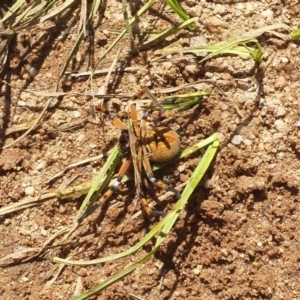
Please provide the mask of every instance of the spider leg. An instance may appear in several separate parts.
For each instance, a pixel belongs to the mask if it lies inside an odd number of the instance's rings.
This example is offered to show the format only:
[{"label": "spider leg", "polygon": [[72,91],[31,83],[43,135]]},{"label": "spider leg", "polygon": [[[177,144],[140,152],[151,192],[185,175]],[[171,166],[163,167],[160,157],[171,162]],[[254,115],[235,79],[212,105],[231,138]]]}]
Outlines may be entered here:
[{"label": "spider leg", "polygon": [[166,215],[164,211],[153,210],[149,205],[148,202],[145,197],[142,191],[140,191],[139,196],[141,204],[142,205],[144,210],[148,216],[164,216]]},{"label": "spider leg", "polygon": [[123,163],[120,169],[116,180],[100,198],[97,202],[87,209],[87,211],[77,220],[78,224],[79,224],[99,207],[104,204],[115,191],[117,189],[123,178],[130,166],[132,162],[131,158],[126,158]]},{"label": "spider leg", "polygon": [[145,138],[146,130],[146,125],[147,111],[142,118],[140,125],[139,125],[136,106],[135,105],[131,105],[130,113],[130,117],[132,122],[132,128],[133,129],[129,128],[130,142],[133,163],[135,171],[135,183],[139,199],[144,210],[148,216],[163,216],[166,214],[162,211],[154,210],[150,207],[142,190],[141,176],[143,156],[143,150],[141,144],[141,139]]},{"label": "spider leg", "polygon": [[108,110],[103,108],[104,107],[96,107],[96,109],[102,113],[107,115],[110,119],[112,122],[112,124],[116,127],[120,129],[124,129],[127,130],[127,127],[125,123],[124,123],[112,113]]},{"label": "spider leg", "polygon": [[143,164],[146,174],[149,179],[154,185],[166,190],[166,191],[170,191],[174,193],[177,197],[179,200],[181,196],[180,194],[175,188],[170,186],[165,182],[161,180],[156,179],[154,176],[150,163],[147,150],[145,146],[143,146]]}]

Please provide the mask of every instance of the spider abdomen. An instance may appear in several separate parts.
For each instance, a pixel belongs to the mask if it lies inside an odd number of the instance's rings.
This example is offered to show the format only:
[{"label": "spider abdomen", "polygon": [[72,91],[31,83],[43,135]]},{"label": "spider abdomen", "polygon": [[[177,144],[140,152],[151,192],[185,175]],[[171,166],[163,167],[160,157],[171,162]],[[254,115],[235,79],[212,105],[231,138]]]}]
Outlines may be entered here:
[{"label": "spider abdomen", "polygon": [[181,144],[179,135],[175,131],[168,127],[157,127],[152,130],[152,134],[147,136],[147,145],[149,149],[149,159],[153,162],[166,162],[176,157],[180,151]]}]

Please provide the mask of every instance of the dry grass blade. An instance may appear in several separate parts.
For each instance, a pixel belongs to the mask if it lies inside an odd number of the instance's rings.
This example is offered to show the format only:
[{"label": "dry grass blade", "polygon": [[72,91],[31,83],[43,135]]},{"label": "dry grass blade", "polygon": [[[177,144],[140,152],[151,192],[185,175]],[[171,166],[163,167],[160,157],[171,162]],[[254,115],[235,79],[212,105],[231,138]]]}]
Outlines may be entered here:
[{"label": "dry grass blade", "polygon": [[[94,0],[92,6],[88,19],[86,20],[86,24],[82,24],[83,26],[80,31],[80,33],[79,33],[71,51],[67,58],[63,67],[60,74],[60,79],[63,76],[72,58],[77,52],[82,41],[85,36],[86,29],[84,28],[88,28],[90,27],[94,17],[98,12],[99,8],[101,4],[101,0]],[[58,80],[57,84],[57,88],[58,87],[60,80]]]},{"label": "dry grass blade", "polygon": [[91,182],[86,182],[77,186],[68,188],[61,190],[49,191],[37,197],[27,198],[24,199],[16,203],[11,204],[4,207],[0,208],[0,216],[3,215],[27,208],[36,206],[41,204],[46,201],[56,199],[64,199],[74,197],[75,195],[77,196],[88,193],[93,184],[92,180]]},{"label": "dry grass blade", "polygon": [[[96,63],[93,69],[92,73],[90,77],[90,81],[93,78],[94,74],[100,63],[107,55],[118,43],[123,37],[127,32],[127,29],[124,29],[114,41],[107,49]],[[151,0],[143,6],[130,21],[129,24],[130,26],[139,19],[139,17],[147,11],[156,1],[157,0]]]},{"label": "dry grass blade", "polygon": [[44,107],[42,111],[38,117],[32,124],[28,130],[18,138],[9,144],[4,146],[2,149],[6,149],[18,143],[19,142],[29,134],[36,126],[42,118],[44,115],[50,104],[52,100],[52,98],[49,98]]},{"label": "dry grass blade", "polygon": [[[63,1],[62,5],[59,6],[53,9],[53,11],[47,15],[43,16],[40,20],[40,22],[44,22],[57,16],[66,11],[66,9],[73,5],[73,4],[77,2],[74,0],[65,0],[67,1]],[[52,2],[56,2],[58,1],[54,1]]]}]

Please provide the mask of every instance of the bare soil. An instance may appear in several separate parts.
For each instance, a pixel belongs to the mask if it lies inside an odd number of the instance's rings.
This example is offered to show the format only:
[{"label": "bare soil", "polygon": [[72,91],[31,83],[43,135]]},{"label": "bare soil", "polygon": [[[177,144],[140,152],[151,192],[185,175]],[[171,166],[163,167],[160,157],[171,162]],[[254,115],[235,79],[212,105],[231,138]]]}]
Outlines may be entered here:
[{"label": "bare soil", "polygon": [[[135,55],[128,55],[130,40],[127,36],[113,50],[98,68],[103,73],[95,74],[93,90],[104,91],[107,72],[119,50],[118,71],[111,74],[106,93],[123,96],[110,97],[104,104],[123,120],[127,117],[126,102],[146,85],[154,92],[191,83],[190,87],[183,89],[180,93],[210,88],[212,95],[203,99],[200,104],[167,119],[167,123],[180,134],[183,149],[215,133],[219,133],[221,144],[218,154],[206,177],[194,192],[180,218],[155,257],[130,275],[112,286],[93,299],[300,299],[299,269],[300,223],[299,191],[300,185],[299,137],[300,51],[299,44],[268,33],[258,37],[265,57],[260,68],[252,60],[231,56],[214,58],[203,64],[199,64],[200,57],[173,54],[157,62],[155,51],[176,41],[183,46],[193,45],[197,37],[212,43],[268,25],[284,23],[295,29],[300,27],[300,8],[298,0],[224,1],[186,0],[180,2],[190,15],[199,17],[199,28],[195,31],[185,31]],[[81,74],[90,70],[117,35],[111,31],[124,29],[121,1],[106,1],[86,38],[68,69],[69,74],[58,87],[65,96],[53,97],[49,107],[37,126],[24,137],[16,142],[39,116],[53,92],[63,66],[77,36],[79,13],[75,6],[61,17],[25,30],[14,36],[9,48],[9,57],[1,74],[0,133],[2,150],[0,154],[0,198],[2,207],[52,191],[79,185],[93,179],[104,164],[109,152],[117,142],[120,132],[106,119],[100,121],[92,117],[91,87],[87,77]],[[128,182],[118,189],[107,205],[85,221],[73,235],[69,243],[59,247],[61,236],[54,238],[46,252],[37,256],[39,250],[51,237],[72,224],[84,196],[76,195],[67,199],[56,198],[0,217],[0,299],[71,299],[117,272],[151,249],[151,243],[134,256],[99,265],[83,267],[60,266],[52,262],[54,256],[88,260],[123,251],[131,247],[157,223],[157,219],[149,219],[141,214],[133,182]],[[170,9],[157,4],[137,22],[135,30],[142,32],[148,30],[161,31],[179,20]],[[156,172],[157,179],[170,176],[176,186],[186,181],[201,158],[201,152]],[[157,201],[156,208],[168,212],[176,199],[172,196],[163,201]],[[68,168],[71,164],[100,155],[96,161]],[[146,191],[153,201],[165,193],[158,190]],[[128,11],[134,12],[138,7],[138,0],[133,3]],[[137,46],[144,38],[141,34],[134,39]],[[66,168],[63,176],[50,180],[56,174]],[[205,78],[212,81],[194,84]],[[7,37],[3,36],[0,45],[5,44]],[[28,71],[39,72],[33,78]]]}]

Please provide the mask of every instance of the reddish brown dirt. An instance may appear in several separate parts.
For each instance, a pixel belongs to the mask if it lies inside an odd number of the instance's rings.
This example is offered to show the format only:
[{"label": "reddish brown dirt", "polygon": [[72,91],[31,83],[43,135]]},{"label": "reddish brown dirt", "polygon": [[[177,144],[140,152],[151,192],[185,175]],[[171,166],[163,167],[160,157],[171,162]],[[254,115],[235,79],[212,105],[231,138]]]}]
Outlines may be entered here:
[{"label": "reddish brown dirt", "polygon": [[[104,72],[94,77],[94,91],[104,89],[107,71],[119,49],[121,55],[118,61],[121,71],[111,74],[106,94],[125,95],[121,98],[111,97],[105,105],[126,121],[127,95],[134,95],[146,84],[153,92],[210,78],[214,84],[207,82],[184,89],[180,93],[210,88],[213,94],[194,107],[169,118],[166,122],[180,134],[183,148],[190,146],[218,131],[222,143],[216,158],[206,177],[194,192],[176,224],[155,256],[132,274],[110,287],[94,299],[300,299],[299,270],[300,222],[299,191],[300,185],[299,136],[300,52],[299,43],[284,40],[270,33],[258,37],[265,55],[260,69],[249,59],[227,56],[214,58],[203,64],[197,64],[200,58],[171,54],[157,62],[154,51],[176,41],[185,46],[191,45],[194,37],[204,38],[210,43],[245,34],[249,30],[278,23],[285,23],[293,29],[299,28],[299,1],[219,1],[187,0],[181,2],[189,14],[200,18],[198,32],[185,31],[135,56],[126,55],[131,46],[128,37],[117,45],[98,69]],[[52,199],[35,206],[0,216],[0,299],[71,299],[124,268],[151,249],[151,243],[133,256],[99,265],[83,267],[66,266],[58,272],[59,266],[51,261],[54,256],[90,260],[129,249],[157,223],[157,219],[148,220],[140,214],[131,217],[141,209],[136,199],[134,183],[130,182],[123,185],[113,196],[110,202],[81,225],[66,244],[59,247],[61,235],[54,239],[49,249],[36,257],[37,252],[50,237],[72,224],[83,198],[77,195],[66,200]],[[110,30],[124,28],[121,1],[107,1],[106,6],[99,13],[99,20],[95,20],[91,34],[83,43],[68,69],[73,75],[65,78],[58,88],[65,96],[54,97],[43,118],[34,129],[17,143],[0,152],[1,208],[68,186],[75,186],[93,179],[105,161],[108,153],[116,143],[120,132],[107,121],[93,121],[91,110],[90,84],[87,76],[75,74],[88,71],[116,37]],[[9,48],[8,60],[1,74],[0,130],[1,146],[4,147],[17,140],[40,114],[55,87],[63,66],[77,36],[78,8],[74,7],[60,18],[27,29],[14,36]],[[155,173],[159,179],[169,175],[177,186],[188,179],[201,158],[199,153]],[[179,21],[169,9],[160,10],[165,18],[161,18],[156,7],[140,19],[136,27],[142,32],[149,28],[158,31],[168,28],[173,20]],[[47,183],[54,175],[75,163],[102,154],[103,158],[66,170],[63,176]],[[155,206],[168,212],[176,198],[171,196]],[[155,199],[165,193],[161,191],[148,191],[150,198]],[[32,78],[25,68],[34,67],[39,73]],[[61,40],[60,36],[67,28],[66,23],[72,31]],[[100,96],[94,101],[99,104]]]}]

